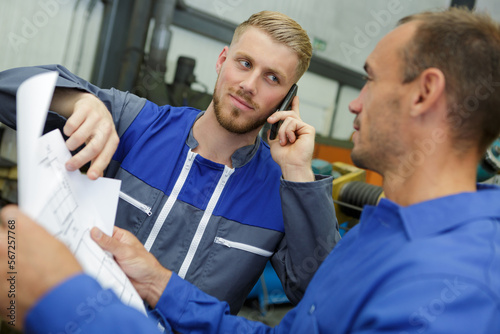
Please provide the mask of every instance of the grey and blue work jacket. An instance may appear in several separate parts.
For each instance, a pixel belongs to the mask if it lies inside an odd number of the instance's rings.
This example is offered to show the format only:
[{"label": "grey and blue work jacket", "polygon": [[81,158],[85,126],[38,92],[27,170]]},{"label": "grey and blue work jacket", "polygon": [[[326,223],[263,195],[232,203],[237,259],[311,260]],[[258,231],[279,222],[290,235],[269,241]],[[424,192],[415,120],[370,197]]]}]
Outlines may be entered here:
[{"label": "grey and blue work jacket", "polygon": [[[271,261],[291,302],[295,303],[299,301],[315,271],[338,240],[338,229],[333,207],[315,210],[315,196],[331,196],[331,179],[327,178],[320,182],[296,183],[283,180],[279,166],[272,160],[269,147],[259,137],[253,145],[240,148],[232,156],[233,169],[208,160],[192,151],[198,144],[192,133],[192,126],[198,117],[203,117],[203,111],[186,107],[159,106],[135,95],[113,89],[101,89],[72,74],[65,67],[51,65],[47,66],[13,69],[0,73],[0,121],[15,128],[15,92],[22,81],[35,74],[51,70],[59,72],[57,87],[75,88],[97,95],[111,113],[121,141],[104,176],[122,180],[120,196],[115,224],[132,232],[162,264],[211,295],[229,303],[232,313],[236,313],[263,271],[267,260]],[[283,219],[283,213],[292,219]],[[49,113],[51,118],[60,116]]]}]

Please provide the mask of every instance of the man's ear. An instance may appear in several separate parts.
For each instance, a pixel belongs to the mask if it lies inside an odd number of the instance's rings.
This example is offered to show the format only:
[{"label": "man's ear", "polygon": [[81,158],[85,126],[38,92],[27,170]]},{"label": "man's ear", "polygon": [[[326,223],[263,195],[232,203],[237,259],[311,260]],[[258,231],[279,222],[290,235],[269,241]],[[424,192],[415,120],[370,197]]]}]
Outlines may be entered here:
[{"label": "man's ear", "polygon": [[219,55],[216,64],[216,70],[217,74],[219,74],[222,66],[226,59],[227,59],[228,49],[229,49],[228,46],[225,46]]},{"label": "man's ear", "polygon": [[418,116],[434,108],[438,103],[442,103],[445,96],[446,79],[442,71],[436,68],[427,68],[415,80],[415,88],[413,91],[411,110],[411,116]]}]

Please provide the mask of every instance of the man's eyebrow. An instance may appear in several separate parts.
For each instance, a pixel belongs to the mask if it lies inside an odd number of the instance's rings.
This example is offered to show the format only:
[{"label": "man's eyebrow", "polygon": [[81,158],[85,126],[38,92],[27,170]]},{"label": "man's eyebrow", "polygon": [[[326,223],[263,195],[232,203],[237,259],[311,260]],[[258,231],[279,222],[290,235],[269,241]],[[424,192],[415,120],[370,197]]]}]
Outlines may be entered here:
[{"label": "man's eyebrow", "polygon": [[[270,67],[266,67],[265,70],[265,72],[271,72],[277,75],[281,79],[286,81],[287,77],[287,75],[283,72],[275,68]],[[255,63],[255,59],[246,53],[242,52],[237,52],[236,55],[236,57],[242,57],[248,59],[252,64]]]}]

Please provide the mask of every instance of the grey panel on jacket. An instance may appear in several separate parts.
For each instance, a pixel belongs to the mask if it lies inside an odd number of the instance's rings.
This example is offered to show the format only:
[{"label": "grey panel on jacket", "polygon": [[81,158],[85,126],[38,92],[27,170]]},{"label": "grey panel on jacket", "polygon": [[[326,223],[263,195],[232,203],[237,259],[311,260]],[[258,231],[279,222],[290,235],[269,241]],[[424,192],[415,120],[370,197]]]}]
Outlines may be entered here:
[{"label": "grey panel on jacket", "polygon": [[[225,300],[230,304],[231,310],[239,310],[246,297],[259,278],[269,257],[257,254],[249,251],[228,247],[214,242],[216,237],[258,248],[273,254],[275,250],[265,248],[269,245],[278,245],[283,237],[283,233],[277,231],[243,224],[226,219],[222,217],[212,216],[208,224],[195,256],[185,279],[196,285],[202,290],[221,300]],[[190,243],[196,231],[197,225],[192,223],[194,217],[201,221],[204,211],[177,200],[172,210],[164,224],[151,251],[164,266],[178,273],[186,254]],[[131,231],[137,236],[142,243],[146,241],[157,217],[168,197],[160,191],[148,185],[133,175],[124,170],[120,169],[116,176],[124,181],[122,191],[126,193],[134,193],[134,199],[148,206],[154,214],[149,216],[143,211],[120,199],[117,213],[116,225]],[[233,282],[229,286],[228,281]]]}]

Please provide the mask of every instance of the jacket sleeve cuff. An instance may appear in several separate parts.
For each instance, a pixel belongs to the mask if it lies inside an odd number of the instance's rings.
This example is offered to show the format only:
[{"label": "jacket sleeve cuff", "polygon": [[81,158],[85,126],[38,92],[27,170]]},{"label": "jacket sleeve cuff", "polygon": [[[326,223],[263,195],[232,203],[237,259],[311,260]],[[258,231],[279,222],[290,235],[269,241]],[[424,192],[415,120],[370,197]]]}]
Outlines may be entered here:
[{"label": "jacket sleeve cuff", "polygon": [[282,175],[280,180],[282,188],[283,187],[289,188],[306,189],[312,189],[317,188],[332,187],[333,176],[329,176],[325,175],[315,174],[315,181],[309,182],[297,182],[291,181],[284,179]]},{"label": "jacket sleeve cuff", "polygon": [[173,324],[178,323],[184,312],[187,304],[192,286],[186,281],[181,278],[173,271],[171,277],[162,295],[157,303],[155,310],[163,317],[166,322]]}]

